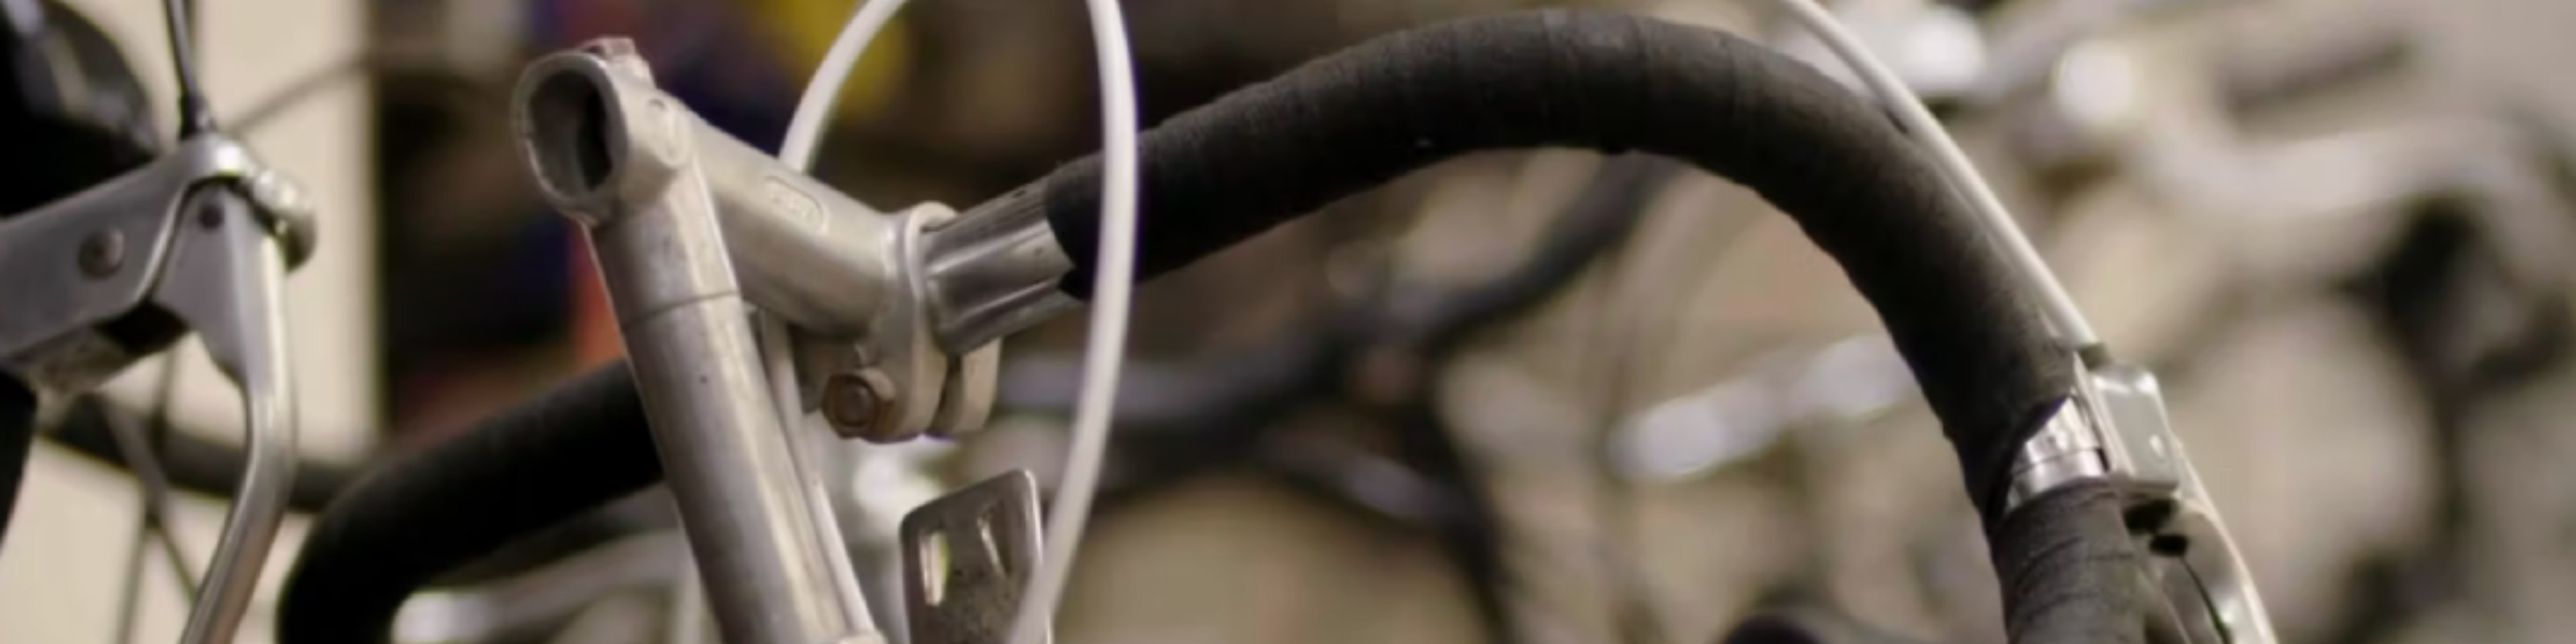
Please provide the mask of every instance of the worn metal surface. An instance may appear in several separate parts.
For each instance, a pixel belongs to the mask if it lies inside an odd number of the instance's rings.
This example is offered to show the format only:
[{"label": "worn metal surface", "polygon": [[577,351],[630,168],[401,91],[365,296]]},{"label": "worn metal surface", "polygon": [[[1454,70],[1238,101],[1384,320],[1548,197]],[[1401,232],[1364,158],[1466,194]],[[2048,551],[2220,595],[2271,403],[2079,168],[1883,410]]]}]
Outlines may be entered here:
[{"label": "worn metal surface", "polygon": [[817,508],[829,506],[807,496],[822,492],[805,486],[787,434],[773,407],[712,196],[696,163],[694,131],[684,106],[657,91],[630,43],[607,39],[532,63],[513,101],[520,136],[548,199],[587,227],[690,544],[701,571],[710,604],[726,640],[740,643],[813,644],[874,635],[871,621],[842,579],[853,572],[833,565]]},{"label": "worn metal surface", "polygon": [[906,514],[901,526],[901,555],[908,631],[911,644],[995,644],[1006,640],[1021,597],[1042,553],[1042,536],[1036,480],[1026,471],[1010,471],[930,501]]},{"label": "worn metal surface", "polygon": [[[248,181],[268,172],[241,144],[219,137],[201,137],[186,142],[154,162],[91,189],[0,223],[0,275],[5,275],[9,306],[0,308],[0,352],[9,369],[39,387],[62,391],[82,391],[140,358],[133,351],[159,347],[126,347],[95,327],[134,310],[168,274],[167,258],[183,217],[183,202],[202,184]],[[119,256],[110,270],[99,270],[102,260],[85,260],[93,236],[118,237]]]}]

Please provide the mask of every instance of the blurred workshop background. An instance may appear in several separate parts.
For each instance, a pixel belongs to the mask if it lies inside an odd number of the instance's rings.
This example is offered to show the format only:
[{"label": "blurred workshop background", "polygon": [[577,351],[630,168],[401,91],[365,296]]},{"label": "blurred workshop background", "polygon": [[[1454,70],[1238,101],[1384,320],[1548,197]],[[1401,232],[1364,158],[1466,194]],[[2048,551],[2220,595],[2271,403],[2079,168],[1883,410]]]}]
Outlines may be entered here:
[{"label": "blurred workshop background", "polygon": [[[1110,486],[1062,618],[1062,642],[1536,642],[1708,643],[1753,614],[1798,610],[1924,641],[2002,641],[1991,567],[1950,453],[1865,304],[1788,220],[1732,184],[1647,159],[1543,152],[1477,155],[1422,172],[1143,288]],[[1832,3],[1948,120],[2114,346],[2161,373],[2178,429],[2237,535],[2287,642],[2562,642],[2576,638],[2576,394],[2569,295],[2576,254],[2576,3],[2550,0],[1846,0]],[[522,62],[600,35],[633,36],[661,83],[726,132],[775,147],[800,89],[853,3],[846,0],[227,0],[201,3],[207,76],[218,110],[322,203],[322,254],[292,279],[291,314],[308,455],[346,469],[422,447],[620,352],[581,236],[538,200],[513,143],[504,100]],[[910,7],[864,57],[826,140],[817,175],[871,204],[976,203],[1098,146],[1096,100],[1083,10],[1069,0],[929,0]],[[1612,7],[1722,27],[1832,66],[1817,43],[1753,0],[1127,0],[1147,123],[1372,35],[1449,18],[1546,5]],[[0,566],[0,642],[111,642],[140,568],[137,642],[171,639],[186,607],[159,557],[136,559],[138,497],[131,477],[67,447],[40,442]],[[1079,319],[1013,338],[994,427],[959,442],[855,450],[846,484],[877,504],[843,517],[864,542],[906,503],[1010,467],[1057,470],[1079,357]],[[672,572],[506,629],[407,612],[402,641],[621,642],[659,638],[679,562]],[[233,441],[233,402],[198,350],[123,375],[110,404],[146,410],[166,386],[178,430]],[[156,92],[171,86],[157,0],[63,0],[105,28]],[[196,557],[212,545],[221,505],[191,495],[180,533]],[[265,641],[293,527],[244,641]],[[669,526],[665,502],[646,496],[620,525]]]}]

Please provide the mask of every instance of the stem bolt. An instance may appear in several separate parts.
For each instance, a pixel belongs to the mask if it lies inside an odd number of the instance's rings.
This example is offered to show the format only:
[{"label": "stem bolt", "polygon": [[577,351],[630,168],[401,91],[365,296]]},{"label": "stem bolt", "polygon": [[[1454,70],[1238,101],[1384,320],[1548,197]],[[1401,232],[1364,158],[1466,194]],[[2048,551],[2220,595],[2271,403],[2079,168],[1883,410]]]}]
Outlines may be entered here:
[{"label": "stem bolt", "polygon": [[878,424],[890,407],[886,403],[892,384],[881,374],[872,370],[860,370],[832,375],[823,384],[821,410],[827,421],[841,429],[863,431]]}]

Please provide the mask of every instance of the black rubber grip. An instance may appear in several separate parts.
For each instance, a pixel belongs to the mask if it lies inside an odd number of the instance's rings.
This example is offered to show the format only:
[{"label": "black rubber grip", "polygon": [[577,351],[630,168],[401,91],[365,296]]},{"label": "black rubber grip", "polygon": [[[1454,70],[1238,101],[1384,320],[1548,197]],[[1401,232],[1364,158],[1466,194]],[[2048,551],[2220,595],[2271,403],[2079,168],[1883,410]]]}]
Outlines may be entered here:
[{"label": "black rubber grip", "polygon": [[2141,644],[2147,641],[2146,630],[2159,600],[2147,578],[2146,556],[2125,527],[2119,493],[2106,482],[2080,482],[2067,485],[2024,503],[1990,533],[1990,547],[2002,591],[2008,637],[2016,644],[2042,643]]},{"label": "black rubber grip", "polygon": [[638,395],[624,363],[596,371],[416,455],[389,462],[367,473],[317,517],[286,581],[280,607],[279,641],[289,644],[340,644],[384,641],[403,600],[441,574],[499,550],[510,541],[652,485],[663,476]]},{"label": "black rubber grip", "polygon": [[[1175,117],[1142,137],[1140,277],[1167,271],[1339,199],[1447,158],[1478,150],[1563,146],[1610,152],[1636,150],[1676,157],[1751,188],[1796,219],[1810,238],[1835,259],[1878,312],[1958,452],[1972,498],[1990,520],[1999,515],[2010,455],[2072,386],[2072,359],[2049,339],[2044,321],[2021,299],[2018,282],[1971,210],[1948,188],[1930,161],[1869,103],[1800,62],[1728,34],[1628,15],[1575,11],[1546,11],[1458,21],[1375,39]],[[976,210],[1043,207],[1057,238],[1076,265],[1061,286],[1078,297],[1090,283],[1098,226],[1101,166],[1095,155]]]},{"label": "black rubber grip", "polygon": [[22,484],[33,437],[37,402],[33,393],[13,378],[0,376],[0,546],[4,546],[17,498]]}]

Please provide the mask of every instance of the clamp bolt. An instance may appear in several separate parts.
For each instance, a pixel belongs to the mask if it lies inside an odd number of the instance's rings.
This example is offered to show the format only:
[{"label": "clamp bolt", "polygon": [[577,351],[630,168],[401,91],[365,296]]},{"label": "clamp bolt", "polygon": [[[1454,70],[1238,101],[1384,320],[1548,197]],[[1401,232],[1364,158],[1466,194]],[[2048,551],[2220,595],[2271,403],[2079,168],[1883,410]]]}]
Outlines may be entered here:
[{"label": "clamp bolt", "polygon": [[890,407],[885,402],[892,384],[881,374],[872,370],[862,370],[831,375],[823,384],[821,410],[827,421],[837,427],[862,430],[875,426]]},{"label": "clamp bolt", "polygon": [[86,238],[78,249],[77,260],[82,270],[94,277],[105,277],[115,274],[122,266],[126,255],[124,234],[120,231],[111,229],[98,232]]}]

